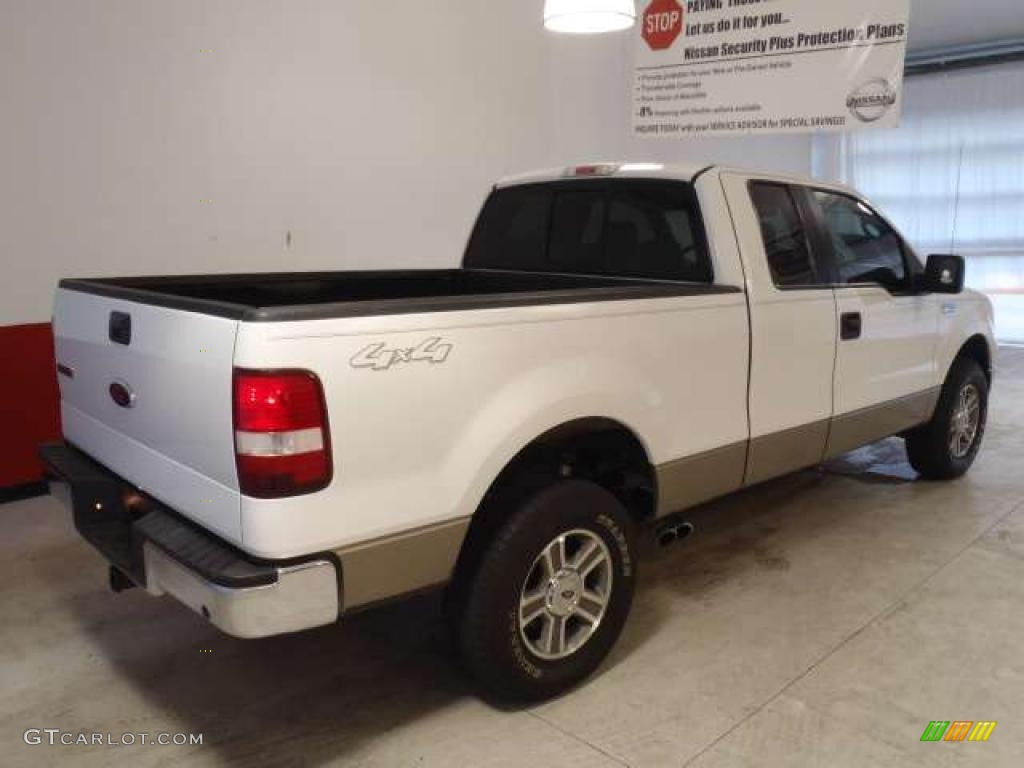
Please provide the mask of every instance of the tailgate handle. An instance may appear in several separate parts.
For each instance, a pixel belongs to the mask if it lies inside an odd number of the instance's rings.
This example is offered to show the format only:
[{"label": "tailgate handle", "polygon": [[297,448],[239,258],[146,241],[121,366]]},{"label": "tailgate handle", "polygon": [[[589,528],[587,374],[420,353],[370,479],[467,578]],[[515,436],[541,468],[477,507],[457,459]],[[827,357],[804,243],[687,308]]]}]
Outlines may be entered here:
[{"label": "tailgate handle", "polygon": [[129,345],[131,340],[131,316],[127,312],[111,311],[109,319],[109,339],[113,342],[125,345]]}]

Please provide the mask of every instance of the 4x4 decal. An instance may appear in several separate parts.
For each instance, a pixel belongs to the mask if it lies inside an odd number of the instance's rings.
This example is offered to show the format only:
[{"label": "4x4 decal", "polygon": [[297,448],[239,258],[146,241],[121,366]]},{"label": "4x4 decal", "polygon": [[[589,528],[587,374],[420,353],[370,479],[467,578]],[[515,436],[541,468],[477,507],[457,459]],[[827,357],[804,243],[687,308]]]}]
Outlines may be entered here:
[{"label": "4x4 decal", "polygon": [[453,348],[451,344],[443,343],[441,338],[433,337],[425,340],[413,347],[388,349],[385,342],[380,342],[368,345],[351,358],[350,365],[354,368],[370,368],[374,370],[387,370],[395,364],[426,361],[435,364],[443,363]]}]

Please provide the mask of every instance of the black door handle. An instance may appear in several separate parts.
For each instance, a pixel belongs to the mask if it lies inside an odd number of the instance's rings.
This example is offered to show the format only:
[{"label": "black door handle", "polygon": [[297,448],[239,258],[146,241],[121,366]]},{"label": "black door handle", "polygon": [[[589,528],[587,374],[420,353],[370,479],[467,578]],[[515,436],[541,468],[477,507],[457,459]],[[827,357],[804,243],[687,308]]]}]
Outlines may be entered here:
[{"label": "black door handle", "polygon": [[860,338],[862,329],[862,318],[860,312],[848,312],[842,314],[840,320],[840,338],[843,340],[850,340]]},{"label": "black door handle", "polygon": [[109,316],[108,331],[109,339],[113,342],[125,345],[129,345],[131,340],[131,316],[127,312],[112,311]]}]

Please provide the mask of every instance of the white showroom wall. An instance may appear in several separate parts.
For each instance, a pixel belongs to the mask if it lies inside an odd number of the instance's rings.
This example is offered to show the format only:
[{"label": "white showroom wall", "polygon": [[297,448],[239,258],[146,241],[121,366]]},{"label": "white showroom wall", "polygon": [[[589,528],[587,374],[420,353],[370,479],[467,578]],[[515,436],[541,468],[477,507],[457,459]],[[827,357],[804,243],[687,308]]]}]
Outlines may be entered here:
[{"label": "white showroom wall", "polygon": [[587,39],[554,35],[541,29],[541,0],[438,0],[384,4],[376,0],[5,0],[0,8],[0,168],[0,229],[3,239],[0,326],[48,320],[53,286],[63,276],[455,265],[476,210],[493,178],[530,167],[612,157],[731,163],[806,172],[811,161],[808,138],[656,142],[632,140],[629,127],[630,33]]}]

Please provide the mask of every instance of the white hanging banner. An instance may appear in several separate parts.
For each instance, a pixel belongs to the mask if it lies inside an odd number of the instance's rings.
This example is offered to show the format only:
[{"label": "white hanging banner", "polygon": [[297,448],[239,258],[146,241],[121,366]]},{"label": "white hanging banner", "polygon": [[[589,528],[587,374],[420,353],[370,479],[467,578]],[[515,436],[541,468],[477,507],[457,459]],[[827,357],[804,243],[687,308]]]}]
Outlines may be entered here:
[{"label": "white hanging banner", "polygon": [[678,138],[705,135],[830,131],[895,126],[899,121],[910,0],[639,0],[636,29],[633,123],[636,136]]}]

